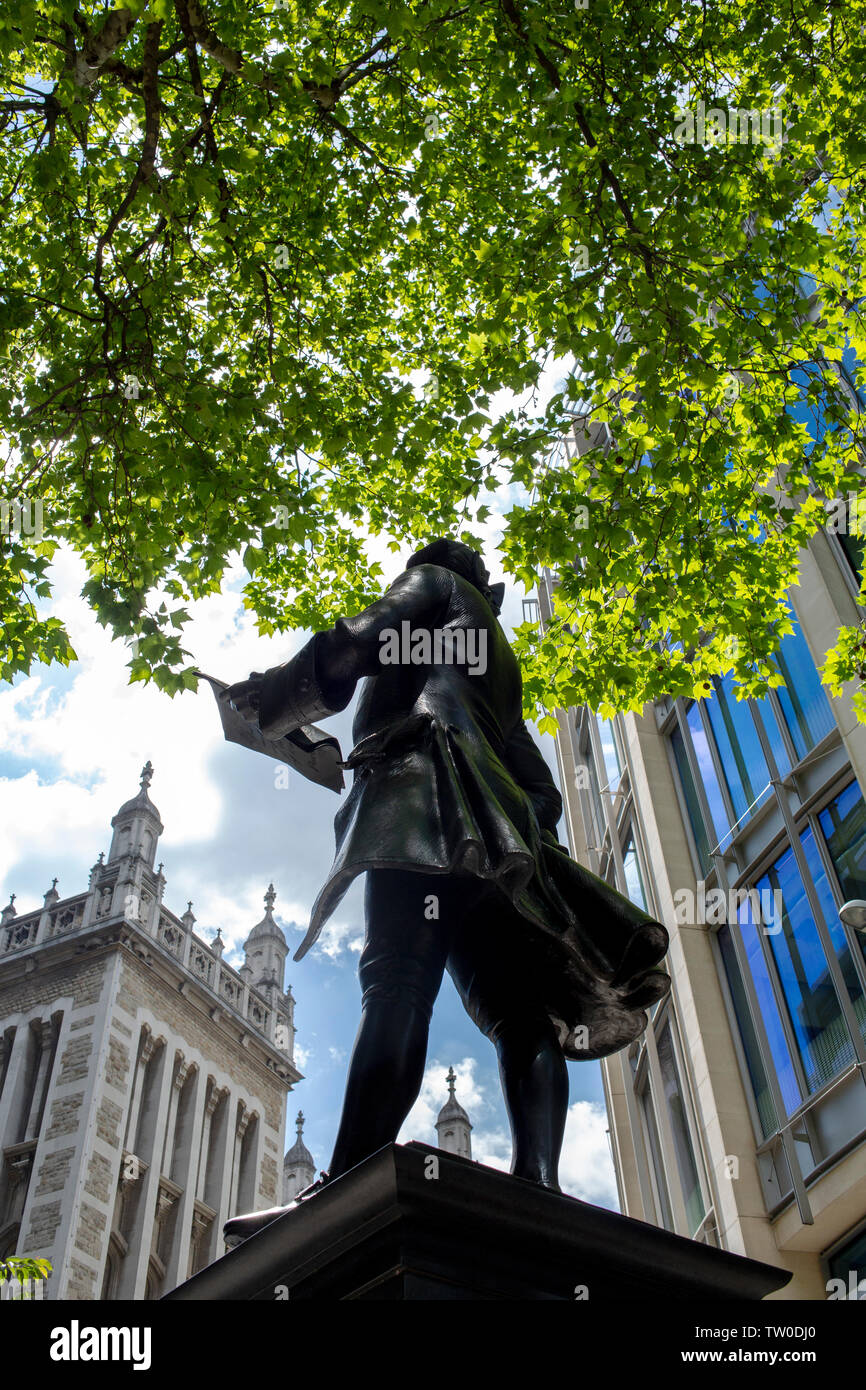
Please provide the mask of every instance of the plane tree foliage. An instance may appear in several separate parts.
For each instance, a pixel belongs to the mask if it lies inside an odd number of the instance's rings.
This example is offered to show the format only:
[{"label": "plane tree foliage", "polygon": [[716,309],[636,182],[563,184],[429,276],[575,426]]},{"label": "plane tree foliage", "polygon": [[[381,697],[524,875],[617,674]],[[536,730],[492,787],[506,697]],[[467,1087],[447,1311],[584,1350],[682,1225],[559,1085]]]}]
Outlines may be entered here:
[{"label": "plane tree foliage", "polygon": [[[826,521],[827,500],[860,491],[859,359],[866,362],[860,283],[866,173],[866,4],[768,0],[745,7],[709,0],[577,0],[134,0],[122,7],[82,0],[8,0],[0,12],[0,417],[3,423],[5,523],[0,540],[0,676],[75,656],[51,604],[50,565],[58,545],[69,545],[87,564],[86,596],[99,620],[131,645],[131,679],[153,679],[170,694],[196,683],[182,638],[190,602],[220,589],[233,556],[246,566],[245,600],[264,633],[320,625],[373,599],[386,577],[369,556],[369,536],[398,545],[446,533],[481,540],[502,510],[500,557],[507,573],[531,587],[547,568],[558,575],[549,623],[520,632],[528,712],[584,700],[599,708],[635,708],[659,694],[702,694],[712,674],[731,669],[744,695],[779,680],[772,656],[789,622],[785,601],[806,539]],[[831,687],[863,677],[866,636],[852,623],[827,661]],[[581,454],[561,445],[577,414],[607,423],[608,437]],[[13,503],[38,498],[44,525],[26,527]],[[553,394],[538,391],[545,365],[570,362]]]}]

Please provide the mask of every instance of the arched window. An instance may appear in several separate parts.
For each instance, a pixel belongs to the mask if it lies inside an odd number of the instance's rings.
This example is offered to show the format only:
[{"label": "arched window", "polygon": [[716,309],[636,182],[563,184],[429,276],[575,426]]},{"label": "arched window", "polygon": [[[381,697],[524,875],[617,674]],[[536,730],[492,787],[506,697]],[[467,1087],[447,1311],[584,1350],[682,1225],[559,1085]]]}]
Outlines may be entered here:
[{"label": "arched window", "polygon": [[258,1127],[258,1116],[254,1113],[249,1119],[240,1144],[238,1189],[237,1194],[237,1212],[251,1211],[255,1204],[255,1192],[257,1172]]},{"label": "arched window", "polygon": [[148,1271],[146,1279],[144,1297],[146,1301],[156,1301],[161,1297],[165,1273],[165,1267],[157,1255],[152,1255],[148,1267]]},{"label": "arched window", "polygon": [[113,1231],[110,1238],[103,1278],[102,1290],[100,1297],[103,1302],[118,1298],[118,1293],[120,1276],[124,1255],[128,1247],[126,1242],[118,1233]]}]

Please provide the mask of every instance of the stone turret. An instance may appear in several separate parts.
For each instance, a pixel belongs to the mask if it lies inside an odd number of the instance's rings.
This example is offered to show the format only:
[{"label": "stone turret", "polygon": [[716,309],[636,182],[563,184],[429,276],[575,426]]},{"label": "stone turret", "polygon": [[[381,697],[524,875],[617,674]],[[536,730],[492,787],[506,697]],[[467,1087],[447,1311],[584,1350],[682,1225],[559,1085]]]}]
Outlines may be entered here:
[{"label": "stone turret", "polygon": [[148,761],[141,773],[139,794],[122,805],[111,821],[113,835],[107,861],[108,865],[128,857],[141,859],[148,868],[153,871],[157,842],[164,829],[158,810],[149,798],[148,791],[153,775],[153,765]]},{"label": "stone turret", "polygon": [[298,1193],[314,1181],[316,1172],[315,1160],[303,1142],[304,1115],[300,1110],[296,1121],[297,1137],[295,1143],[285,1154],[283,1168],[283,1205],[290,1203]]},{"label": "stone turret", "polygon": [[248,982],[260,990],[275,989],[282,995],[284,984],[285,964],[289,948],[282,930],[273,918],[273,908],[276,896],[272,882],[265,895],[265,916],[252,930],[244,944],[245,964],[252,971]]},{"label": "stone turret", "polygon": [[449,1097],[439,1114],[436,1124],[438,1147],[448,1152],[471,1159],[471,1134],[472,1126],[467,1113],[457,1101],[455,1095],[456,1077],[452,1066],[446,1077],[449,1089]]}]

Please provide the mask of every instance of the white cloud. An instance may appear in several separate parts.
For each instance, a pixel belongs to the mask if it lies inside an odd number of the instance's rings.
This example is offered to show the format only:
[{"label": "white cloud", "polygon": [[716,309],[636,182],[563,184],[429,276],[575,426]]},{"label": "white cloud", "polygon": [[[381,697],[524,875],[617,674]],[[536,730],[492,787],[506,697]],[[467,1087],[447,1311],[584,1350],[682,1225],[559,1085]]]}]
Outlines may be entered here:
[{"label": "white cloud", "polygon": [[[581,1100],[569,1106],[559,1173],[563,1193],[602,1206],[619,1209],[613,1165],[606,1131],[608,1123],[604,1106],[596,1102]],[[510,1134],[493,1120],[494,1105],[487,1089],[477,1078],[478,1060],[468,1055],[454,1065],[457,1076],[456,1097],[467,1112],[473,1127],[471,1138],[473,1159],[482,1164],[505,1171],[510,1171],[512,1147]],[[437,1059],[427,1064],[420,1094],[398,1136],[398,1142],[436,1142],[435,1121],[448,1095],[446,1079],[448,1065]]]},{"label": "white cloud", "polygon": [[[346,952],[360,955],[364,941],[364,927],[360,921],[342,921],[331,917],[325,925],[316,944],[316,949],[333,961]],[[309,909],[306,917],[309,918]]]},{"label": "white cloud", "polygon": [[[100,804],[110,817],[121,800],[134,793],[140,768],[152,749],[160,748],[159,807],[174,842],[208,837],[216,827],[220,805],[217,790],[205,771],[213,750],[214,711],[207,688],[170,700],[154,686],[128,686],[129,649],[98,626],[78,591],[86,575],[81,561],[65,551],[52,567],[56,593],[51,610],[66,622],[79,660],[72,670],[72,684],[60,693],[53,689],[55,672],[44,668],[12,688],[0,692],[0,736],[7,752],[36,762],[52,761],[67,778],[85,780],[101,788]],[[240,678],[274,650],[274,660],[285,658],[287,639],[265,641],[256,634],[251,615],[243,611],[238,593],[227,590],[190,606],[189,644],[199,665],[226,679]],[[46,789],[45,802],[55,795],[56,783]]]},{"label": "white cloud", "polygon": [[[0,746],[8,758],[22,761],[28,771],[0,780],[0,879],[19,893],[19,911],[35,907],[48,884],[34,862],[43,859],[62,877],[61,894],[82,891],[81,871],[108,845],[111,819],[119,806],[136,792],[142,765],[150,758],[156,768],[152,793],[166,829],[159,848],[170,875],[176,848],[212,846],[226,812],[226,788],[215,780],[213,766],[222,752],[217,713],[208,687],[170,699],[154,686],[128,685],[129,650],[100,627],[78,592],[86,576],[82,563],[70,552],[60,552],[52,569],[55,591],[50,610],[65,621],[79,660],[66,672],[44,667],[0,692]],[[304,640],[302,632],[271,639],[260,638],[236,591],[228,590],[188,606],[193,619],[184,639],[201,668],[230,681],[286,658]],[[238,942],[261,916],[261,898],[267,883],[249,882],[232,896],[200,887],[186,884],[200,922],[221,925],[227,944]],[[290,905],[302,919],[310,907],[299,902]]]},{"label": "white cloud", "polygon": [[607,1133],[608,1121],[604,1105],[594,1101],[580,1100],[570,1105],[567,1117],[564,1143],[560,1165],[560,1182],[564,1192],[592,1203],[618,1210],[618,1200],[614,1170]]}]

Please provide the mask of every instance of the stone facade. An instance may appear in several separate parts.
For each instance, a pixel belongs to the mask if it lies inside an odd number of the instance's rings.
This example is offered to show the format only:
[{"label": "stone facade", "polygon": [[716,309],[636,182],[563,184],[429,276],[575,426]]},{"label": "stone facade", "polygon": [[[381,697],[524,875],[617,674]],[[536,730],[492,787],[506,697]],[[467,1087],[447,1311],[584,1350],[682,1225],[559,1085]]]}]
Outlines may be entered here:
[{"label": "stone facade", "polygon": [[179,919],[162,906],[165,878],[152,865],[161,822],[147,794],[148,768],[139,794],[115,815],[109,858],[93,866],[88,894],[62,901],[53,886],[41,911],[19,917],[11,903],[0,920],[0,1256],[15,1252],[51,1260],[47,1298],[156,1298],[222,1253],[221,1224],[238,1211],[269,1207],[280,1200],[278,1154],[282,1151],[287,1093],[301,1078],[293,1062],[293,999],[282,991],[286,942],[272,915],[273,889],[266,896],[266,913],[247,943],[246,965],[239,973],[222,960],[222,940],[207,944],[194,933],[191,906]]}]

